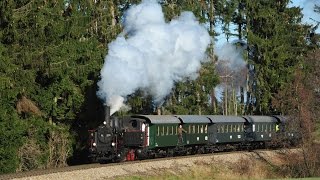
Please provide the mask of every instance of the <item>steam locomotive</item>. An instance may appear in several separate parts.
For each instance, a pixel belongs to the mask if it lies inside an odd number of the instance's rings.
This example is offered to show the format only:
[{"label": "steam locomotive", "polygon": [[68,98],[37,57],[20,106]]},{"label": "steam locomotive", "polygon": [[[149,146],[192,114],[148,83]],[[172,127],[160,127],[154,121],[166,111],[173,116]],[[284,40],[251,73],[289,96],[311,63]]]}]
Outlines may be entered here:
[{"label": "steam locomotive", "polygon": [[[299,134],[288,130],[286,126],[287,117],[281,116],[232,116],[210,115],[134,115],[124,118],[110,117],[110,108],[106,107],[105,120],[102,125],[93,130],[89,130],[89,157],[94,161],[105,162],[132,161],[138,159],[143,159],[184,155],[202,153],[210,153],[220,151],[225,151],[274,147],[278,147],[285,144],[290,145],[298,144],[300,138]],[[178,129],[180,124],[184,130],[183,135],[179,134]]]}]

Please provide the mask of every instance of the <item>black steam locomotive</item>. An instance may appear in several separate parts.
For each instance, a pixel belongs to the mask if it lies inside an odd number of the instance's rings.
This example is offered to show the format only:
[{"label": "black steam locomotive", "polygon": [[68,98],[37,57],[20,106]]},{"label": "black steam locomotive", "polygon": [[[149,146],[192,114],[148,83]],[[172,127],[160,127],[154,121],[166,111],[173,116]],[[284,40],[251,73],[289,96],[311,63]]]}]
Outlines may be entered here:
[{"label": "black steam locomotive", "polygon": [[288,130],[286,126],[287,119],[283,116],[231,116],[209,115],[135,115],[124,118],[110,117],[109,108],[106,108],[105,121],[96,130],[89,130],[90,137],[89,148],[91,159],[103,162],[130,161],[138,159],[142,159],[202,153],[210,153],[218,151],[223,151],[277,147],[284,145],[293,145],[298,143],[300,138],[299,134]]}]

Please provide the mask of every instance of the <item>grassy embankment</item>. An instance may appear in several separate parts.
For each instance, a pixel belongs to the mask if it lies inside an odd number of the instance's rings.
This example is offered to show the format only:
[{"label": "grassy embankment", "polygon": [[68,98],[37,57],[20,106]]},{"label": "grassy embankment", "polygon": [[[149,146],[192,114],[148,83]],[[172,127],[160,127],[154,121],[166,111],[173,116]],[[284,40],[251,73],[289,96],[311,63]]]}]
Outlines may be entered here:
[{"label": "grassy embankment", "polygon": [[194,166],[190,167],[182,167],[172,168],[164,170],[157,170],[147,173],[131,176],[123,177],[119,177],[115,179],[122,180],[168,180],[177,180],[210,179],[226,179],[230,180],[247,179],[263,179],[282,178],[286,175],[278,173],[273,173],[275,170],[273,166],[265,162],[258,160],[254,161],[247,159],[241,159],[235,163],[229,164],[220,162],[216,162],[208,164],[204,164],[203,162],[197,162]]}]

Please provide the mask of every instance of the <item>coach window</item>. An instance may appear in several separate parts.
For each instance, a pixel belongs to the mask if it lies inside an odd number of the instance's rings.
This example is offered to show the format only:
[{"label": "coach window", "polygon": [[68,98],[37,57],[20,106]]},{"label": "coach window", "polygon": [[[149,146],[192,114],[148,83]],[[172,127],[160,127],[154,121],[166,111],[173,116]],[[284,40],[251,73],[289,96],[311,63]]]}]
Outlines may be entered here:
[{"label": "coach window", "polygon": [[206,124],[205,127],[204,132],[207,133],[207,128],[208,128]]},{"label": "coach window", "polygon": [[220,127],[221,126],[217,125],[217,133],[220,133]]},{"label": "coach window", "polygon": [[171,135],[175,134],[174,133],[174,128],[175,127],[171,126]]},{"label": "coach window", "polygon": [[169,127],[168,125],[166,129],[168,129],[166,131],[166,135],[169,135]]},{"label": "coach window", "polygon": [[175,135],[179,134],[178,133],[178,126],[176,126],[175,131]]},{"label": "coach window", "polygon": [[192,133],[195,134],[195,129],[196,129],[194,124],[192,127]]},{"label": "coach window", "polygon": [[203,125],[201,125],[201,129],[200,130],[203,135]]},{"label": "coach window", "polygon": [[162,127],[162,131],[161,136],[164,136],[164,132],[165,130],[163,125]]},{"label": "coach window", "polygon": [[188,128],[188,133],[191,134],[191,125],[189,125]]},{"label": "coach window", "polygon": [[159,136],[160,132],[160,128],[161,127],[157,126],[157,136]]},{"label": "coach window", "polygon": [[200,125],[197,125],[197,132],[199,135],[200,131]]},{"label": "coach window", "polygon": [[236,124],[234,125],[233,126],[233,132],[237,132],[237,124]]},{"label": "coach window", "polygon": [[265,127],[265,132],[268,132],[268,124],[266,124]]},{"label": "coach window", "polygon": [[260,126],[261,125],[257,124],[257,131],[255,132],[259,132]]}]

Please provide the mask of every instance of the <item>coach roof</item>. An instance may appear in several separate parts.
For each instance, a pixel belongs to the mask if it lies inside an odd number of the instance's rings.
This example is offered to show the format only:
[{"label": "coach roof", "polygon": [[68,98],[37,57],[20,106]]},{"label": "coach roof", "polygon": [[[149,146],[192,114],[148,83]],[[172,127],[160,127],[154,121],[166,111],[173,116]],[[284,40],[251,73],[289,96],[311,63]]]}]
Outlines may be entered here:
[{"label": "coach roof", "polygon": [[244,116],[244,118],[248,120],[250,122],[256,123],[257,122],[261,123],[266,122],[271,123],[269,122],[274,122],[274,123],[278,122],[277,118],[272,116]]},{"label": "coach roof", "polygon": [[282,123],[284,123],[288,121],[288,116],[276,115],[272,116],[276,118]]},{"label": "coach roof", "polygon": [[184,123],[207,123],[207,124],[212,122],[205,116],[201,115],[176,115],[176,117],[177,117]]},{"label": "coach roof", "polygon": [[239,116],[230,116],[214,115],[210,115],[206,116],[213,122],[211,123],[234,123],[232,122],[237,123],[242,123],[246,122],[245,119]]},{"label": "coach roof", "polygon": [[150,121],[150,123],[155,124],[178,124],[182,122],[176,117],[172,115],[135,115],[130,117],[144,119]]}]

